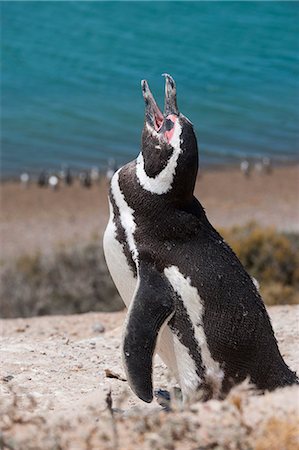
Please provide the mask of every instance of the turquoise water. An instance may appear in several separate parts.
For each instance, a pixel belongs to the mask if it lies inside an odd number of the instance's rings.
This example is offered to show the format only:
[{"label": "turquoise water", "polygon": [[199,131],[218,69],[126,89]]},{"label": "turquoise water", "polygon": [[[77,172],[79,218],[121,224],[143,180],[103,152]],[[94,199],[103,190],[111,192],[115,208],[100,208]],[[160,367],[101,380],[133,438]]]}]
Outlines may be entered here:
[{"label": "turquoise water", "polygon": [[146,77],[159,104],[163,105],[163,71],[172,74],[177,81],[179,107],[194,123],[200,141],[200,156],[202,163],[231,163],[244,156],[254,157],[268,155],[279,161],[289,161],[298,158],[299,142],[299,44],[298,38],[299,8],[298,2],[232,3],[192,2],[1,2],[2,24],[2,176],[13,176],[24,170],[37,171],[41,168],[56,169],[62,164],[68,164],[75,168],[105,165],[107,159],[114,158],[120,163],[131,159],[138,153],[141,129],[143,125],[143,103],[139,81]]}]

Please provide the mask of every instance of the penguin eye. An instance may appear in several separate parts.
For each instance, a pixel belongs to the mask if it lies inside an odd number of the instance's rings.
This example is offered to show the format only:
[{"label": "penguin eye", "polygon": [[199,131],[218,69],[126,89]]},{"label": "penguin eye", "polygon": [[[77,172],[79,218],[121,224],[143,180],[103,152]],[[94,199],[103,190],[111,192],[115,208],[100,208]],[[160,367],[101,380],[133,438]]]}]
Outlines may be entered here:
[{"label": "penguin eye", "polygon": [[166,119],[165,122],[165,127],[166,131],[170,131],[174,126],[174,122],[172,120],[168,119]]}]

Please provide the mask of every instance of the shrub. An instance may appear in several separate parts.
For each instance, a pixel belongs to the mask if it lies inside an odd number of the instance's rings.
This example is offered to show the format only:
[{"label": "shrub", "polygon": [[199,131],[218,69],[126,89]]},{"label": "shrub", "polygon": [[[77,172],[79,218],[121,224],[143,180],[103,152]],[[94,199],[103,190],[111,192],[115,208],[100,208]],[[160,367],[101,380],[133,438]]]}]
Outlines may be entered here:
[{"label": "shrub", "polygon": [[237,226],[227,230],[222,230],[222,234],[233,249],[250,275],[257,279],[260,285],[262,294],[265,302],[270,305],[274,304],[299,303],[299,294],[298,290],[299,286],[299,242],[298,235],[294,234],[286,234],[278,232],[273,228],[262,228],[253,222],[247,225],[242,227]]},{"label": "shrub", "polygon": [[[62,314],[81,313],[89,311],[114,311],[122,309],[124,306],[110,277],[104,258],[102,248],[97,240],[92,239],[85,245],[68,247],[64,245],[54,251],[52,255],[25,255],[12,262],[1,267],[1,313],[2,317],[24,317],[49,314]],[[240,227],[234,227],[228,230],[222,230],[222,235],[232,247],[249,273],[258,280],[263,298],[267,305],[299,303],[299,236],[295,234],[289,235],[277,232],[271,228],[262,228],[253,223]]]},{"label": "shrub", "polygon": [[114,311],[122,309],[124,305],[118,294],[108,271],[104,258],[102,249],[99,243],[93,241],[85,245],[61,249],[50,255],[44,255],[36,254],[32,256],[23,256],[2,269],[1,310],[2,317],[25,317],[38,315],[82,313],[89,311]]}]

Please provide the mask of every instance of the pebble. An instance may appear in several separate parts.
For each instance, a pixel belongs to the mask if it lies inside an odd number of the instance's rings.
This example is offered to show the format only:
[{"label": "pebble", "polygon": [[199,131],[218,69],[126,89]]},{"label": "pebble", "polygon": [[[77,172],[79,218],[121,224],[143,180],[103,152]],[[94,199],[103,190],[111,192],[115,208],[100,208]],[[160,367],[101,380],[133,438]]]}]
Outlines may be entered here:
[{"label": "pebble", "polygon": [[2,379],[2,381],[7,382],[11,381],[14,377],[13,375],[6,375],[8,376],[4,376]]},{"label": "pebble", "polygon": [[98,333],[103,333],[105,330],[105,328],[103,324],[99,322],[96,322],[92,327],[93,332]]}]

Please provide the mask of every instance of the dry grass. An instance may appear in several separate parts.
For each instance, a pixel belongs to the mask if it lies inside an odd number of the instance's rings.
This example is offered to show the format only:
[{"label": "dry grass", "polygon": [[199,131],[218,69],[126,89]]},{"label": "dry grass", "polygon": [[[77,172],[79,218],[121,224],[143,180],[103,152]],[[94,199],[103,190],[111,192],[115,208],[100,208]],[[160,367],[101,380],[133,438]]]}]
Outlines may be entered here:
[{"label": "dry grass", "polygon": [[252,277],[256,278],[260,285],[260,289],[264,300],[267,305],[287,304],[299,304],[299,236],[295,234],[285,234],[277,231],[272,227],[263,228],[254,223],[250,223],[242,227],[235,226],[227,230],[222,230],[222,234],[233,249],[246,269]]},{"label": "dry grass", "polygon": [[[24,317],[49,314],[63,314],[80,313],[90,311],[115,311],[123,308],[123,304],[110,277],[105,261],[100,241],[93,238],[83,245],[74,245],[70,247],[60,245],[51,256],[38,253],[33,255],[23,255],[14,261],[1,268],[1,310],[2,317]],[[287,235],[277,232],[272,228],[262,228],[253,223],[245,226],[222,230],[222,234],[234,250],[249,273],[258,280],[263,298],[267,305],[288,304],[299,303],[299,235]]]},{"label": "dry grass", "polygon": [[63,314],[82,313],[90,311],[116,311],[123,308],[123,304],[112,281],[105,262],[102,248],[100,242],[92,240],[85,245],[68,248],[61,247],[50,255],[42,255],[38,253],[34,255],[25,255],[17,258],[15,262],[9,264],[1,269],[1,313],[2,317],[24,317],[51,314]]},{"label": "dry grass", "polygon": [[298,417],[291,417],[287,420],[283,420],[272,417],[267,422],[263,428],[260,436],[256,440],[254,446],[255,450],[298,450],[299,446],[299,424]]}]

